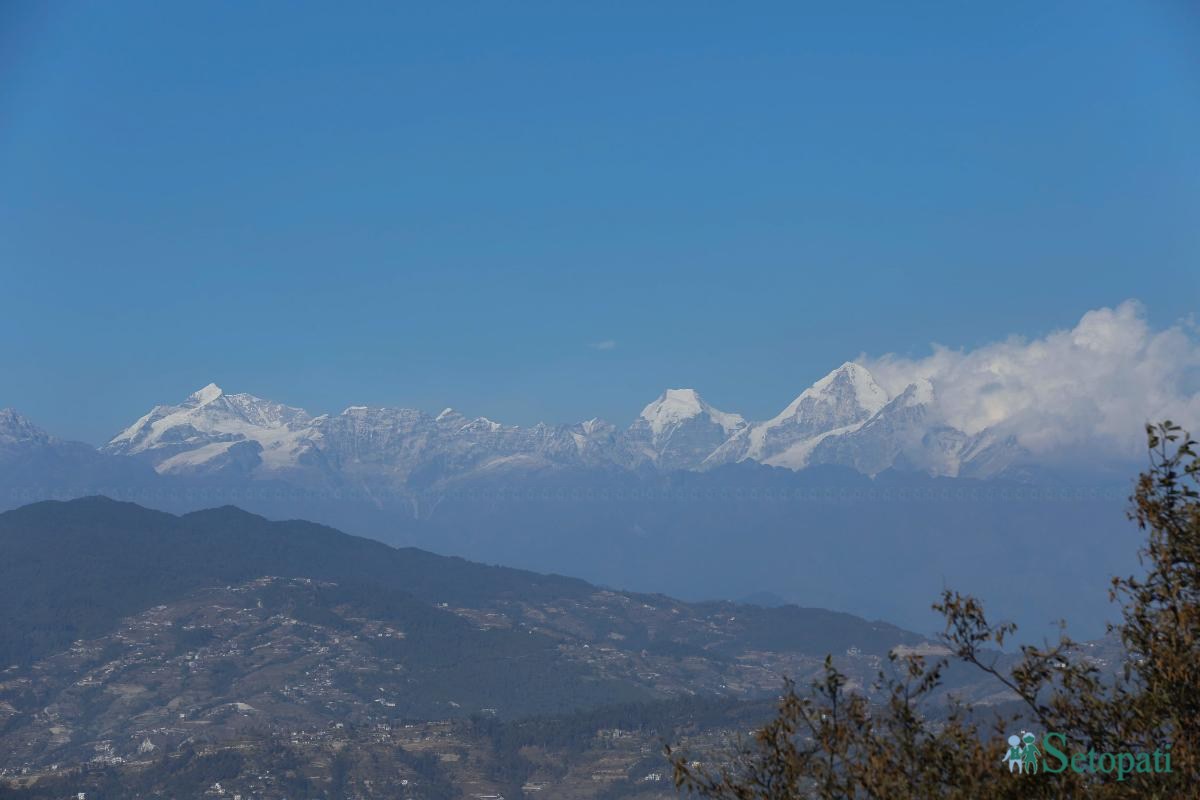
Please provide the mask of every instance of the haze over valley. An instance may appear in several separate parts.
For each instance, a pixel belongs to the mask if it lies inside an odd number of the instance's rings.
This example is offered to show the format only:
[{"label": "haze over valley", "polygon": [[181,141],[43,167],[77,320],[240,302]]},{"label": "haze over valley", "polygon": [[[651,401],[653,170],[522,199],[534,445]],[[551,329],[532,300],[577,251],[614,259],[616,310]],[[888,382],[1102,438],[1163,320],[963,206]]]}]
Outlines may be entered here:
[{"label": "haze over valley", "polygon": [[[1087,313],[1074,328],[1029,341],[1012,340],[956,354],[942,349],[923,361],[884,357],[845,363],[812,383],[769,420],[758,421],[712,406],[695,388],[668,388],[624,426],[596,418],[577,423],[518,426],[455,412],[354,405],[323,414],[209,384],[177,402],[157,404],[98,448],[62,440],[14,409],[0,412],[0,501],[10,507],[35,500],[104,494],[179,513],[229,503],[273,517],[314,519],[391,543],[513,566],[573,575],[619,588],[668,592],[691,600],[736,599],[767,591],[778,602],[839,609],[924,630],[936,623],[928,602],[947,584],[985,587],[995,607],[1036,637],[1063,616],[1097,636],[1111,608],[1103,594],[1074,592],[1066,578],[1088,576],[1100,581],[1135,567],[1122,512],[1137,468],[1135,437],[1113,420],[1135,407],[1150,418],[1188,419],[1200,404],[1192,379],[1200,348],[1185,325],[1153,331],[1137,303]],[[1117,387],[1131,371],[1146,377],[1156,391]]]}]

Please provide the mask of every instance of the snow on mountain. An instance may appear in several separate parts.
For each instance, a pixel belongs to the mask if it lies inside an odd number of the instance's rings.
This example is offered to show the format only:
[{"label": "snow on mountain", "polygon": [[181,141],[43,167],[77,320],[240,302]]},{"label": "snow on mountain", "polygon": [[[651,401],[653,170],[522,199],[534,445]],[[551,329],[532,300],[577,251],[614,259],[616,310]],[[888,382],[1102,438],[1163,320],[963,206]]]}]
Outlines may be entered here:
[{"label": "snow on mountain", "polygon": [[208,462],[226,456],[240,443],[253,443],[237,448],[239,465],[244,468],[254,461],[268,469],[280,469],[296,465],[304,452],[312,446],[312,419],[305,411],[245,394],[227,395],[217,386],[211,383],[192,394],[180,405],[160,405],[111,440],[103,449],[106,453],[137,456],[151,462],[160,473],[188,471]]},{"label": "snow on mountain", "polygon": [[744,428],[747,423],[740,415],[721,411],[707,404],[694,389],[669,389],[658,398],[647,405],[626,433],[627,445],[635,461],[648,460],[664,470],[695,469],[711,453],[731,436]]},{"label": "snow on mountain", "polygon": [[575,425],[507,426],[485,417],[469,419],[448,407],[435,417],[418,410],[351,406],[339,414],[314,417],[303,410],[244,394],[227,394],[211,383],[176,405],[159,405],[105,445],[105,453],[131,456],[150,462],[160,474],[203,475],[239,473],[251,478],[279,478],[308,485],[354,485],[375,491],[400,488],[412,481],[427,483],[482,468],[497,460],[510,464],[563,465],[609,464],[620,451],[616,427],[597,419]]},{"label": "snow on mountain", "polygon": [[52,438],[47,432],[37,426],[28,419],[13,409],[9,408],[0,409],[0,448],[12,448],[20,445],[37,444],[49,444]]},{"label": "snow on mountain", "polygon": [[818,464],[838,464],[872,476],[888,469],[921,472],[936,476],[993,477],[1029,458],[1013,437],[987,429],[972,437],[944,422],[937,405],[936,388],[925,378],[912,384],[895,397],[890,397],[864,366],[848,362],[816,382],[771,420],[752,425],[734,434],[704,461],[705,468],[733,461],[751,460],[795,470]]},{"label": "snow on mountain", "polygon": [[703,463],[708,466],[749,459],[776,466],[800,469],[807,465],[809,456],[822,441],[832,436],[844,435],[857,429],[887,404],[889,396],[877,383],[865,367],[848,361],[809,387],[773,419],[747,427],[736,434],[714,451]]},{"label": "snow on mountain", "polygon": [[865,422],[823,437],[812,446],[807,456],[808,464],[840,464],[872,476],[888,468],[897,467],[926,472],[935,475],[955,475],[958,469],[958,453],[967,437],[963,434],[937,422],[934,407],[934,389],[928,380],[922,380],[908,386],[902,393],[890,400]]},{"label": "snow on mountain", "polygon": [[727,435],[744,425],[745,421],[740,415],[721,411],[707,404],[694,389],[668,389],[664,394],[643,409],[639,418],[648,424],[653,435],[658,438],[669,434],[680,425],[697,417],[703,417],[722,428]]},{"label": "snow on mountain", "polygon": [[[227,394],[213,383],[195,392],[178,405],[158,405],[102,448],[105,453],[147,460],[160,474],[236,476],[279,479],[308,486],[359,487],[371,492],[396,491],[498,470],[585,468],[637,469],[645,465],[664,471],[701,469],[746,460],[798,470],[814,464],[840,464],[872,476],[891,467],[940,475],[992,476],[1027,457],[1013,438],[988,430],[971,437],[941,422],[934,385],[923,379],[890,398],[864,366],[849,361],[814,383],[772,419],[757,424],[709,405],[694,389],[669,389],[648,405],[626,430],[597,419],[571,425],[509,426],[485,417],[468,418],[448,407],[435,416],[414,409],[350,406],[340,413],[313,417],[306,411],[246,394]],[[0,413],[0,440],[20,424]]]},{"label": "snow on mountain", "polygon": [[440,412],[435,419],[435,422],[446,425],[461,425],[466,419],[461,414],[451,407],[447,407]]}]

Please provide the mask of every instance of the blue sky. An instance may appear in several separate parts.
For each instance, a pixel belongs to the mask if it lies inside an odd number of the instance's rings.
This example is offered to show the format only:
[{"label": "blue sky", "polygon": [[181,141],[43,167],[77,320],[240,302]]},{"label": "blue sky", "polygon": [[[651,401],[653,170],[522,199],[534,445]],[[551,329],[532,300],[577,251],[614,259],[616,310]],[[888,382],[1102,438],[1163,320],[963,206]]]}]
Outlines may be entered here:
[{"label": "blue sky", "polygon": [[861,353],[922,357],[934,341],[961,348],[1072,326],[1087,310],[1139,297],[1153,326],[1167,326],[1200,306],[1200,13],[1187,3],[797,4],[562,4],[7,3],[0,10],[0,407],[13,405],[58,434],[99,443],[157,402],[174,402],[209,381],[323,412],[354,403],[456,408],[509,422],[568,421],[599,415],[625,423],[666,386],[695,386],[714,404],[758,419],[773,415],[813,379]]}]

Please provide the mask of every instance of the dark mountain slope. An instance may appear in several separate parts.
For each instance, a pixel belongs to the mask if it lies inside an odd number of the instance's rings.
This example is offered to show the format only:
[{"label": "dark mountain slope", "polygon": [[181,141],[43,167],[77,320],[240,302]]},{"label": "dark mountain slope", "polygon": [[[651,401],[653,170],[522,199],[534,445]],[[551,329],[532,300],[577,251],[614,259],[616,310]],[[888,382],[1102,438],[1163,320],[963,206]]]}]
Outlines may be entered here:
[{"label": "dark mountain slope", "polygon": [[839,613],[790,606],[772,609],[726,603],[685,604],[662,596],[609,592],[577,579],[480,564],[410,548],[397,548],[304,521],[273,522],[230,506],[177,516],[99,497],[66,502],[48,501],[0,514],[0,664],[27,663],[76,641],[108,632],[124,617],[183,597],[199,588],[240,584],[266,575],[337,583],[345,591],[399,593],[433,606],[472,610],[489,626],[488,613],[512,626],[530,614],[555,635],[597,640],[612,635],[629,644],[679,653],[705,651],[712,657],[748,648],[793,650],[816,655],[853,645],[868,652],[885,653],[891,646],[920,639],[894,626]]},{"label": "dark mountain slope", "polygon": [[179,597],[199,587],[238,583],[264,575],[300,577],[401,590],[426,602],[474,605],[511,594],[532,601],[554,597],[582,596],[592,589],[583,581],[476,564],[455,557],[442,557],[411,548],[396,549],[376,541],[350,536],[320,525],[299,521],[273,522],[229,506],[180,517],[98,497],[65,502],[47,501],[0,514],[0,663],[25,662],[79,639],[109,630],[121,617]]}]

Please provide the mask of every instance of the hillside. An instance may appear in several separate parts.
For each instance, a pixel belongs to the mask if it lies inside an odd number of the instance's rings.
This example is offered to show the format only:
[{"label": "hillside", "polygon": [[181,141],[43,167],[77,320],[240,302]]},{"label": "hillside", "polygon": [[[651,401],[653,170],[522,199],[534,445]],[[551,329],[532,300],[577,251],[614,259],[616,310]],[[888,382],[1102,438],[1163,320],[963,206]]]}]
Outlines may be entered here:
[{"label": "hillside", "polygon": [[[668,597],[610,590],[570,578],[484,565],[364,539],[302,521],[273,522],[230,506],[177,516],[99,497],[66,502],[46,501],[0,515],[0,733],[0,779],[21,797],[56,791],[69,774],[96,793],[106,785],[156,792],[171,784],[152,775],[201,760],[198,774],[208,776],[205,758],[235,749],[240,759],[226,783],[275,761],[269,742],[327,748],[336,739],[349,758],[364,757],[383,731],[442,730],[458,753],[471,754],[473,775],[441,776],[439,786],[475,781],[502,787],[514,768],[527,777],[538,772],[529,752],[504,751],[502,728],[540,714],[539,730],[560,731],[565,718],[590,710],[636,708],[673,732],[695,729],[695,709],[671,702],[760,703],[777,692],[784,674],[803,679],[815,673],[827,652],[865,687],[896,645],[921,646],[922,638],[888,624],[819,609],[683,602]],[[569,746],[582,759],[596,747],[594,730]],[[653,755],[652,736],[638,744],[636,765]],[[331,760],[319,772],[318,789],[332,779]],[[724,734],[702,726],[700,738]]]}]

